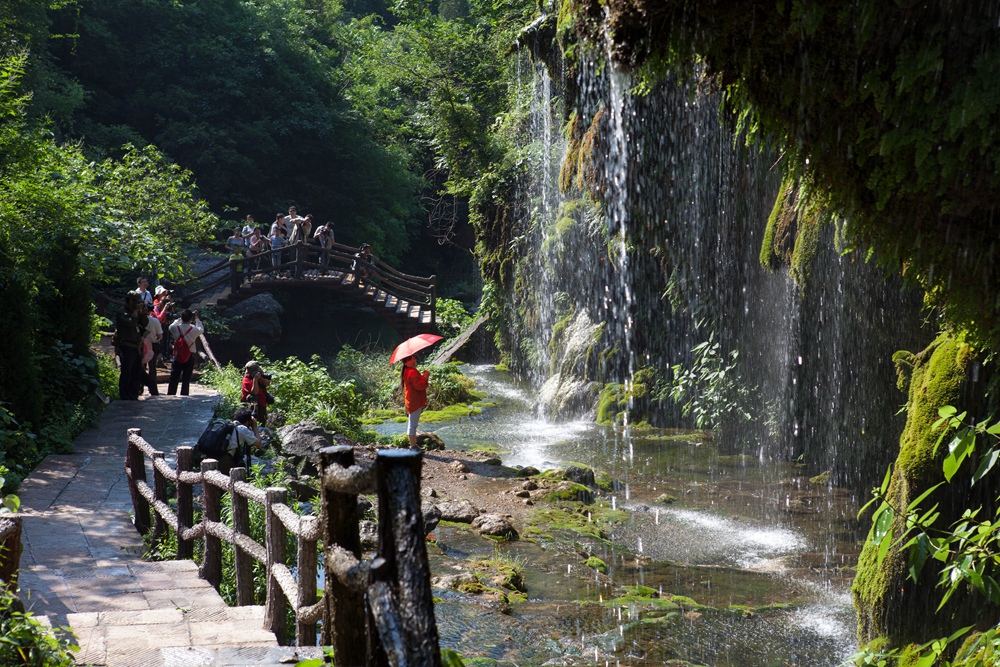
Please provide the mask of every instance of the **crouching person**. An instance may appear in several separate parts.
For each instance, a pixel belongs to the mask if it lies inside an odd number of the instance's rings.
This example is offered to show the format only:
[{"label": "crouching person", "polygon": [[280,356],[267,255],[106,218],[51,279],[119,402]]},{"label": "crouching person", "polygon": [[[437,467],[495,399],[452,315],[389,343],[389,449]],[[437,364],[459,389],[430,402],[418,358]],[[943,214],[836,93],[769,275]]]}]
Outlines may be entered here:
[{"label": "crouching person", "polygon": [[233,418],[235,427],[228,441],[226,452],[220,456],[218,469],[225,474],[229,473],[230,469],[234,467],[244,467],[249,468],[251,447],[257,450],[264,448],[260,436],[257,422],[251,409],[244,407],[236,409]]}]

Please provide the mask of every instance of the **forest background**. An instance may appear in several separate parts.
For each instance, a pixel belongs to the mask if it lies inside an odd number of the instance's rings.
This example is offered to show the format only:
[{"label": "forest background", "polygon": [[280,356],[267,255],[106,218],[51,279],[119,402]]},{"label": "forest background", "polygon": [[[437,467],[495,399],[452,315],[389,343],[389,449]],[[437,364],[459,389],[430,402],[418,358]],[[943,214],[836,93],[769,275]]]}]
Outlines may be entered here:
[{"label": "forest background", "polygon": [[338,242],[372,244],[377,255],[414,273],[435,273],[443,285],[478,285],[472,200],[489,196],[490,174],[518,160],[509,119],[517,114],[509,84],[513,64],[502,56],[536,8],[525,2],[333,0],[141,0],[16,0],[0,5],[0,336],[7,350],[0,357],[0,462],[10,490],[47,454],[67,450],[98,407],[92,390],[114,373],[109,361],[92,355],[89,347],[106,322],[93,313],[96,293],[124,294],[139,275],[177,280],[189,273],[193,247],[219,244],[248,212],[265,225],[290,205],[335,224]]}]

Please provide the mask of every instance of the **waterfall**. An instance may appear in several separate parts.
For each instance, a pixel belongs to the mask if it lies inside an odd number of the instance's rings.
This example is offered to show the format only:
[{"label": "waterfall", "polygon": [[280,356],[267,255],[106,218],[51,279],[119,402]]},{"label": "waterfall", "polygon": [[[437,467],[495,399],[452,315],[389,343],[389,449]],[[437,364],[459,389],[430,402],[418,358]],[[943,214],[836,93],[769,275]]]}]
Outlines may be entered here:
[{"label": "waterfall", "polygon": [[579,59],[572,71],[552,72],[540,63],[526,64],[533,76],[524,85],[529,180],[524,184],[522,278],[514,298],[525,318],[516,342],[525,353],[528,374],[539,389],[540,411],[554,419],[593,413],[604,383],[618,383],[627,406],[622,415],[626,429],[634,411],[659,426],[692,426],[692,419],[662,393],[676,365],[690,369],[697,361],[696,346],[711,341],[715,370],[727,373],[720,432],[720,447],[762,458],[797,459],[816,471],[834,470],[834,482],[858,485],[880,478],[894,454],[902,422],[894,416],[904,397],[896,393],[891,353],[900,348],[919,349],[927,335],[919,329],[919,300],[865,261],[861,252],[841,254],[835,241],[839,222],[825,225],[809,278],[796,284],[785,269],[771,273],[758,260],[766,224],[782,178],[780,157],[764,145],[747,146],[719,113],[719,96],[698,91],[691,82],[665,79],[643,96],[633,93],[633,82],[595,53]]}]

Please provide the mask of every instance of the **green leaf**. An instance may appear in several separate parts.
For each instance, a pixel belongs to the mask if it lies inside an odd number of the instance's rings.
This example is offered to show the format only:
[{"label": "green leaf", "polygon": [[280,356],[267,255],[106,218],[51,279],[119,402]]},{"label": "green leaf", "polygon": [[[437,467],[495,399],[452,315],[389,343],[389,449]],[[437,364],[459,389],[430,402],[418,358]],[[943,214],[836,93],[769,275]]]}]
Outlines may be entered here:
[{"label": "green leaf", "polygon": [[20,503],[18,496],[12,495],[8,495],[3,497],[3,506],[15,513],[19,511]]},{"label": "green leaf", "polygon": [[938,483],[928,489],[924,492],[917,498],[908,505],[908,511],[915,511],[919,506],[921,502],[925,499],[936,489],[944,483]]},{"label": "green leaf", "polygon": [[892,542],[892,531],[891,526],[883,535],[880,541],[877,542],[879,546],[877,554],[877,563],[880,568],[884,559]]},{"label": "green leaf", "polygon": [[442,667],[465,667],[463,656],[458,652],[452,649],[446,649],[441,649],[441,659]]},{"label": "green leaf", "polygon": [[1000,450],[993,448],[988,451],[983,457],[977,469],[972,478],[972,484],[974,485],[980,481],[984,476],[990,472],[1000,458]]},{"label": "green leaf", "polygon": [[931,553],[931,546],[928,538],[925,534],[921,534],[912,539],[908,555],[908,569],[909,577],[912,581],[917,582],[919,575]]}]

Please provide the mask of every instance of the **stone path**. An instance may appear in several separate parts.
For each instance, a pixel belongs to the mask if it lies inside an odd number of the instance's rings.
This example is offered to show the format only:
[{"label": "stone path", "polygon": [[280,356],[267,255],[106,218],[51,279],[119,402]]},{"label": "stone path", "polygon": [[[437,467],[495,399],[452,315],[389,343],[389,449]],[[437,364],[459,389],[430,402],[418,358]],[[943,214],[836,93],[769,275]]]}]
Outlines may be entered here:
[{"label": "stone path", "polygon": [[97,426],[82,433],[74,443],[74,454],[48,456],[22,484],[18,493],[22,502],[24,548],[20,564],[20,595],[29,609],[55,626],[71,626],[79,641],[78,664],[112,667],[196,667],[248,665],[289,665],[301,658],[319,656],[315,649],[278,648],[273,634],[262,629],[263,607],[228,608],[215,590],[197,575],[197,565],[190,561],[150,562],[140,559],[142,541],[131,521],[132,506],[124,470],[127,428],[140,428],[145,439],[171,459],[178,445],[193,445],[211,417],[217,396],[205,389],[192,384],[191,397],[151,396],[137,402],[116,401],[106,408]]}]

